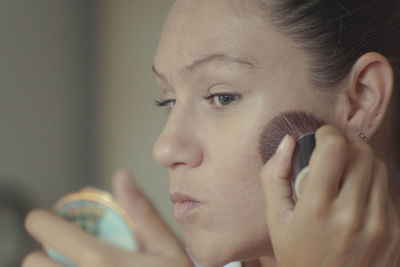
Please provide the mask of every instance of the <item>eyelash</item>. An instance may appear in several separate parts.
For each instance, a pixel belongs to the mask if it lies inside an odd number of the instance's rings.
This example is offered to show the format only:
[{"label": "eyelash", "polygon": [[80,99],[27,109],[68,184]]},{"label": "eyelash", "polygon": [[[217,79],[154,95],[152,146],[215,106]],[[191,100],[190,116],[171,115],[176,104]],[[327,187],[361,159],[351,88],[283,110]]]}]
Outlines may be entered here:
[{"label": "eyelash", "polygon": [[[155,106],[160,107],[164,107],[168,105],[169,104],[174,103],[175,105],[176,99],[159,99],[154,101]],[[211,94],[202,98],[205,100],[211,102],[212,99],[213,101],[213,98],[223,96],[233,96],[239,98],[240,96],[236,94],[222,93],[218,93],[214,94]],[[235,102],[237,100],[236,98]],[[221,108],[220,106],[219,108]]]},{"label": "eyelash", "polygon": [[[215,93],[217,94],[212,94],[208,96],[203,97],[203,99],[207,101],[216,106],[217,106],[217,108],[221,109],[223,108],[231,105],[238,100],[240,96],[236,94],[224,93]],[[235,97],[235,99],[233,101],[226,105],[222,106],[220,106],[216,104],[214,98],[217,97]]]},{"label": "eyelash", "polygon": [[171,103],[177,101],[174,99],[158,99],[154,100],[154,102],[155,106],[160,107],[164,107]]}]

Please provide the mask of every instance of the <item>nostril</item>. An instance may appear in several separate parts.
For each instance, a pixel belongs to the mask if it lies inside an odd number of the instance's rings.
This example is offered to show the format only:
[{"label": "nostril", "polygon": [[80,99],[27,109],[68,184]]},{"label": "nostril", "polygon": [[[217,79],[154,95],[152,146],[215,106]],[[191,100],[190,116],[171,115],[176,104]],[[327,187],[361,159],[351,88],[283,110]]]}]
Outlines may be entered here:
[{"label": "nostril", "polygon": [[173,163],[171,167],[171,169],[174,169],[179,167],[180,166],[185,165],[185,163],[181,162],[175,162],[177,163]]}]

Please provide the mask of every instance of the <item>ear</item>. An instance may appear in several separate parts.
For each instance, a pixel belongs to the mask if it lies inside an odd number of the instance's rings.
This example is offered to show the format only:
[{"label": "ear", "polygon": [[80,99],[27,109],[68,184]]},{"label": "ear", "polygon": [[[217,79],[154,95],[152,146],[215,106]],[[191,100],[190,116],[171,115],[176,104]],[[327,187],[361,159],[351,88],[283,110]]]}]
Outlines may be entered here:
[{"label": "ear", "polygon": [[382,55],[374,52],[370,52],[360,57],[354,65],[348,78],[344,88],[340,95],[335,108],[335,119],[346,133],[349,140],[358,140],[363,139],[367,142],[373,136],[381,124],[388,108],[391,97],[394,84],[393,71],[390,62]]}]

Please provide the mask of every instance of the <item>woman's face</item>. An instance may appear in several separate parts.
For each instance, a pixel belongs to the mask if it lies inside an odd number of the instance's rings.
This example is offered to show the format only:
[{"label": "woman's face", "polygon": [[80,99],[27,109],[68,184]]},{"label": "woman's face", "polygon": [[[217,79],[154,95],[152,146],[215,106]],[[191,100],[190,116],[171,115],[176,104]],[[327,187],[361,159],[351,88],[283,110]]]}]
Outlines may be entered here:
[{"label": "woman's face", "polygon": [[154,156],[159,163],[170,170],[170,191],[174,205],[175,218],[183,225],[187,243],[194,257],[205,265],[216,266],[234,260],[241,260],[272,254],[265,219],[264,200],[259,173],[263,164],[258,150],[260,136],[268,122],[283,111],[298,110],[310,112],[324,118],[326,108],[311,89],[305,55],[271,27],[254,1],[230,0],[178,0],[173,7],[165,25],[155,60],[154,68],[159,85],[167,100],[176,100],[164,129],[154,147]]}]

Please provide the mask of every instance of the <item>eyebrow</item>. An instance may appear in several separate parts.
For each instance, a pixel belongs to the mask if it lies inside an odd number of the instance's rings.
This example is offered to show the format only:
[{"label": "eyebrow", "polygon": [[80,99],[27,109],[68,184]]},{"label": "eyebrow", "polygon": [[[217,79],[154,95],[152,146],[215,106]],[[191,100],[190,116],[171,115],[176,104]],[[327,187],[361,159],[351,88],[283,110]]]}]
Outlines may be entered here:
[{"label": "eyebrow", "polygon": [[[204,65],[217,61],[224,63],[233,63],[241,65],[247,67],[245,68],[253,69],[257,67],[254,64],[249,61],[223,53],[217,53],[215,54],[211,54],[196,60],[188,66],[184,67],[183,72],[188,72],[193,73],[195,70]],[[155,65],[152,65],[152,70],[155,74],[157,76],[162,79],[166,81],[166,77],[162,74],[156,69]]]}]

